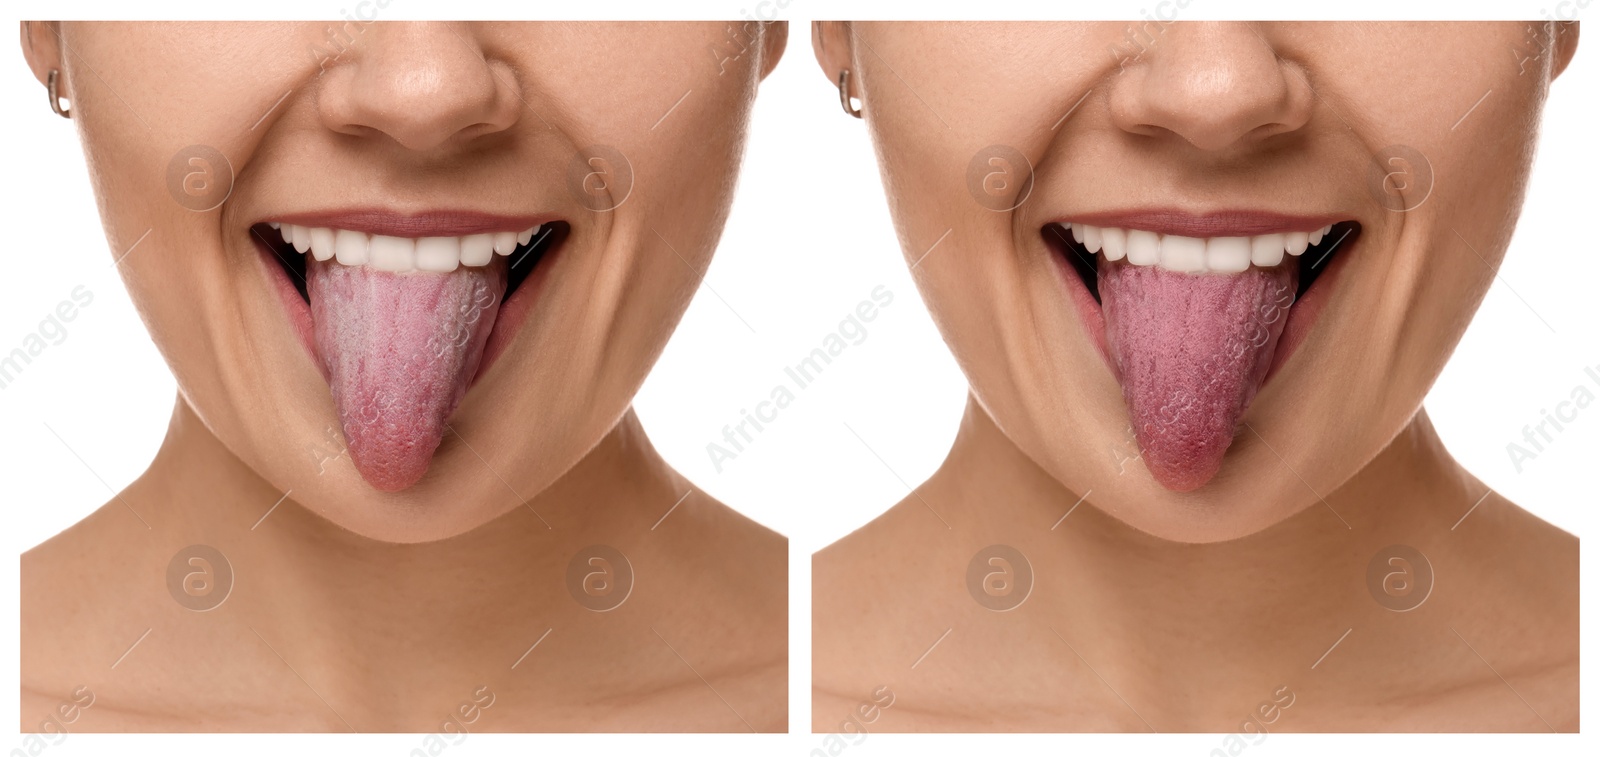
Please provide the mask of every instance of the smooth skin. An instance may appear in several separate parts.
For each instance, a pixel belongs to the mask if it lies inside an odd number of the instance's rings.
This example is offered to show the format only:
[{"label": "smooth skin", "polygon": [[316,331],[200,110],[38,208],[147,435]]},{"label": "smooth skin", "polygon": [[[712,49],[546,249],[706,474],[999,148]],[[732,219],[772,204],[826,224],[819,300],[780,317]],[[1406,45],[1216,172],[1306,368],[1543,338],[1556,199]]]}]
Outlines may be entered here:
[{"label": "smooth skin", "polygon": [[[91,516],[22,556],[22,730],[35,732],[81,686],[95,695],[71,731],[448,731],[451,717],[473,731],[787,731],[787,541],[700,492],[659,458],[629,405],[688,303],[722,232],[756,88],[784,51],[785,24],[264,23],[24,23],[23,51],[36,78],[58,68],[85,149],[112,255],[151,234],[118,268],[181,389],[165,442],[146,473]],[[520,333],[461,403],[426,478],[392,495],[369,487],[335,447],[337,421],[326,383],[293,333],[248,237],[249,225],[269,214],[368,205],[404,212],[462,208],[502,214],[556,213],[573,226]],[[209,144],[227,156],[237,178],[226,203],[207,213],[179,207],[165,185],[168,159],[186,144]],[[627,157],[636,178],[626,203],[594,213],[567,189],[566,167],[579,147],[608,144]],[[222,551],[236,576],[225,603],[204,613],[182,607],[168,590],[169,562],[195,543]],[[625,603],[604,613],[585,607],[568,587],[570,560],[595,543],[625,554],[635,577]],[[696,93],[663,118],[681,91]]]},{"label": "smooth skin", "polygon": [[[1262,731],[1576,731],[1578,723],[1578,540],[1491,492],[1444,449],[1420,404],[1491,284],[1522,203],[1544,98],[1576,50],[1577,24],[1151,23],[821,23],[814,31],[816,57],[830,82],[850,69],[908,263],[949,229],[949,237],[912,272],[972,391],[950,456],[908,499],[814,557],[814,729],[821,731],[1214,731],[1256,740]],[[1118,383],[1093,343],[1040,230],[1049,220],[1123,208],[1248,209],[1340,216],[1363,223],[1363,236],[1331,279],[1329,301],[1307,337],[1255,399],[1216,479],[1189,494],[1162,489],[1139,462]],[[973,154],[993,143],[1017,148],[1034,166],[1032,197],[1005,213],[978,206],[964,179]],[[1421,151],[1438,177],[1427,200],[1405,213],[1379,207],[1368,182],[1372,155],[1395,143]],[[980,605],[968,588],[969,562],[989,545],[1008,545],[1026,557],[1035,578],[1025,602],[1003,613]],[[1369,565],[1391,544],[1420,550],[1435,575],[1422,603],[1402,613],[1377,600],[1421,590],[1418,565],[1379,562],[1379,591],[1368,589]],[[1015,567],[988,563],[978,575],[1015,581]]]}]

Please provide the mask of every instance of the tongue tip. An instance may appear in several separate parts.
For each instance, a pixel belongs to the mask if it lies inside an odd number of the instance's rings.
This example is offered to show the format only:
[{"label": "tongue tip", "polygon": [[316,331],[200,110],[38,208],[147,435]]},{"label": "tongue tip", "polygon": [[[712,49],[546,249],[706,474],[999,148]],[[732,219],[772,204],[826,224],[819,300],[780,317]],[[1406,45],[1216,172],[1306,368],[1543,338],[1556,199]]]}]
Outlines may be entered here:
[{"label": "tongue tip", "polygon": [[[1137,439],[1145,467],[1155,481],[1168,490],[1181,493],[1193,491],[1206,485],[1220,472],[1238,426],[1237,422],[1225,423],[1226,418],[1214,415],[1197,419],[1179,417],[1173,422],[1140,429]],[[1202,420],[1204,423],[1184,423],[1183,420]]]},{"label": "tongue tip", "polygon": [[1171,491],[1182,493],[1196,490],[1208,484],[1221,470],[1226,453],[1233,439],[1233,433],[1222,433],[1220,428],[1213,426],[1202,431],[1189,427],[1165,428],[1166,433],[1141,435],[1139,441],[1146,469],[1157,483]]},{"label": "tongue tip", "polygon": [[1191,492],[1202,487],[1211,481],[1220,470],[1220,460],[1215,462],[1206,461],[1199,464],[1164,465],[1152,463],[1147,464],[1147,468],[1156,482],[1168,490],[1181,493]]},{"label": "tongue tip", "polygon": [[428,470],[431,460],[424,459],[419,463],[387,464],[374,464],[355,459],[355,467],[364,480],[375,489],[388,493],[396,493],[407,489],[419,482]]},{"label": "tongue tip", "polygon": [[351,462],[363,479],[375,489],[388,493],[400,492],[418,483],[429,470],[435,453],[442,439],[442,428],[407,428],[396,434],[372,433],[370,429],[356,429],[354,440],[349,447]]}]

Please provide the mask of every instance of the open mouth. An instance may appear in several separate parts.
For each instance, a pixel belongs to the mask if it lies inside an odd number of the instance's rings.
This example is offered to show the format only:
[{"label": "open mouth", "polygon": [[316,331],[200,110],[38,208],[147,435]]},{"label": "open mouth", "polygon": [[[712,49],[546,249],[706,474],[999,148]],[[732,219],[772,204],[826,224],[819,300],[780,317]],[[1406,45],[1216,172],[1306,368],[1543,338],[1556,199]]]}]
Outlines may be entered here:
[{"label": "open mouth", "polygon": [[1208,483],[1219,471],[1245,412],[1261,387],[1300,342],[1326,297],[1327,280],[1361,235],[1361,223],[1351,220],[1289,219],[1264,215],[1240,221],[1199,219],[1152,223],[1221,233],[1191,236],[1154,229],[1066,220],[1044,224],[1039,233],[1071,274],[1066,274],[1080,313],[1122,388],[1132,428],[1146,466],[1157,482],[1174,491],[1191,491]]},{"label": "open mouth", "polygon": [[252,237],[267,248],[301,297],[309,305],[307,270],[309,261],[334,261],[345,266],[365,266],[389,272],[452,272],[461,267],[487,267],[502,257],[507,268],[505,299],[509,300],[547,253],[559,245],[570,232],[570,226],[562,221],[534,225],[520,232],[503,232],[444,237],[411,238],[376,235],[354,230],[267,222],[255,224],[250,230]]},{"label": "open mouth", "polygon": [[351,460],[362,477],[376,489],[393,492],[413,486],[426,472],[461,398],[506,346],[528,312],[549,259],[570,233],[570,224],[560,220],[528,220],[448,213],[427,217],[407,217],[378,212],[355,212],[336,215],[265,220],[250,226],[249,233],[268,266],[291,321],[329,385]]},{"label": "open mouth", "polygon": [[1354,242],[1361,230],[1357,221],[1341,221],[1311,231],[1285,232],[1247,236],[1202,238],[1160,234],[1150,231],[1067,223],[1046,223],[1041,232],[1049,245],[1061,252],[1097,303],[1101,303],[1097,255],[1107,262],[1123,261],[1126,265],[1153,266],[1179,273],[1241,273],[1252,267],[1268,268],[1287,264],[1296,267],[1296,299],[1301,299],[1333,261],[1340,249]]}]

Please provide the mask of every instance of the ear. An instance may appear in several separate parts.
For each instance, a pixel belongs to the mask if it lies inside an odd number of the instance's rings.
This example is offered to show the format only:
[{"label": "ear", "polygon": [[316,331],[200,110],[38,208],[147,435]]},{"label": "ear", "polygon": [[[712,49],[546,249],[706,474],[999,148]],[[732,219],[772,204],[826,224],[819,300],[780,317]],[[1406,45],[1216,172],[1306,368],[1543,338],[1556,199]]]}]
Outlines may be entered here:
[{"label": "ear", "polygon": [[763,50],[760,75],[763,80],[772,72],[782,57],[787,45],[789,28],[788,21],[771,21],[762,23],[762,38]]},{"label": "ear", "polygon": [[[851,68],[853,64],[852,37],[850,22],[836,21],[817,21],[812,23],[812,40],[815,57],[822,71],[831,84],[837,85],[841,71]],[[851,97],[859,97],[859,76],[851,76]]]},{"label": "ear", "polygon": [[[35,77],[41,85],[46,84],[49,71],[63,69],[60,41],[60,22],[25,21],[21,23],[21,43],[25,58]],[[65,77],[58,84],[62,97],[70,99],[70,95],[65,90]]]},{"label": "ear", "polygon": [[1567,67],[1573,58],[1578,45],[1580,21],[1556,21],[1552,31],[1554,56],[1551,77],[1556,79]]}]

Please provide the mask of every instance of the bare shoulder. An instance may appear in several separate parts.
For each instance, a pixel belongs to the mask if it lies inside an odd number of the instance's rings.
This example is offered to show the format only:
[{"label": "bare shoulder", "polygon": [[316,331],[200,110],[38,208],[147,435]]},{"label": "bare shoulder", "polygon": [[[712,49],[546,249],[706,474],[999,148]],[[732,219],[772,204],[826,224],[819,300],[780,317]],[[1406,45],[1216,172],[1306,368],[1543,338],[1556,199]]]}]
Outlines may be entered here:
[{"label": "bare shoulder", "polygon": [[685,518],[674,533],[673,513],[669,512],[654,526],[657,536],[683,539],[688,548],[676,553],[683,575],[696,579],[697,587],[709,593],[706,609],[714,616],[737,616],[745,631],[774,640],[786,640],[788,616],[788,539],[698,490],[693,490],[681,503]]},{"label": "bare shoulder", "polygon": [[1471,539],[1485,575],[1480,584],[1494,594],[1480,597],[1493,603],[1498,611],[1484,612],[1517,631],[1545,628],[1547,632],[1534,636],[1552,642],[1571,642],[1546,651],[1559,657],[1576,660],[1579,593],[1579,539],[1493,492],[1469,518],[1457,526],[1457,534]]},{"label": "bare shoulder", "polygon": [[691,539],[697,547],[681,554],[674,570],[697,599],[671,609],[658,633],[675,634],[674,649],[687,660],[696,660],[696,674],[705,678],[739,716],[741,724],[760,732],[786,732],[788,728],[788,539],[696,489],[685,495],[676,512],[667,511],[655,527],[656,535]]},{"label": "bare shoulder", "polygon": [[20,566],[21,725],[23,732],[48,733],[61,726],[72,730],[101,730],[111,709],[105,695],[107,675],[123,649],[136,640],[142,628],[123,628],[129,606],[148,599],[147,590],[129,577],[143,572],[129,569],[142,558],[113,548],[121,528],[144,528],[112,502],[56,536],[22,554]]},{"label": "bare shoulder", "polygon": [[1576,731],[1578,724],[1579,678],[1579,539],[1497,494],[1491,494],[1457,529],[1457,534],[1472,539],[1477,565],[1460,567],[1471,574],[1473,592],[1461,601],[1466,610],[1454,631],[1472,646],[1470,663],[1484,663],[1476,681],[1457,692],[1458,697],[1480,701],[1515,720],[1505,725],[1509,729]]},{"label": "bare shoulder", "polygon": [[939,612],[945,588],[960,585],[961,572],[940,563],[937,556],[949,550],[954,536],[915,493],[873,521],[813,555],[813,728],[819,732],[849,734],[854,727],[868,729],[894,705],[896,691],[904,688],[920,655],[937,642],[950,624],[948,614]]}]

